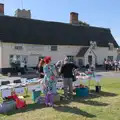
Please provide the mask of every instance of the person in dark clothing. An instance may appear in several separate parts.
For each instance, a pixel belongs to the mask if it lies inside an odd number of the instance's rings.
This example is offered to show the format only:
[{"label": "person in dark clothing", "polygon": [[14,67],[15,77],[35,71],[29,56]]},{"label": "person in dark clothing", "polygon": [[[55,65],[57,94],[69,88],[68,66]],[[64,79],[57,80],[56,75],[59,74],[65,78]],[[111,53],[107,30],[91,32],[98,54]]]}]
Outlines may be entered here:
[{"label": "person in dark clothing", "polygon": [[89,69],[90,67],[90,65],[88,63],[86,66],[86,69]]},{"label": "person in dark clothing", "polygon": [[104,62],[105,66],[106,72],[109,70],[108,67],[109,69],[108,60],[107,60]]},{"label": "person in dark clothing", "polygon": [[[68,58],[65,58],[64,63],[64,65],[62,66],[60,74],[62,74],[64,78],[64,82],[63,80],[64,84],[64,93],[65,99],[69,99],[67,98],[72,99],[73,90],[72,86],[73,76],[73,69],[76,68],[74,69],[78,68],[74,63],[70,63],[68,60]],[[67,88],[69,87],[69,90],[70,96],[68,96],[68,90],[67,92],[68,89]]]},{"label": "person in dark clothing", "polygon": [[44,76],[43,67],[45,63],[43,59],[41,59],[38,65],[39,76],[40,78],[44,78]]}]

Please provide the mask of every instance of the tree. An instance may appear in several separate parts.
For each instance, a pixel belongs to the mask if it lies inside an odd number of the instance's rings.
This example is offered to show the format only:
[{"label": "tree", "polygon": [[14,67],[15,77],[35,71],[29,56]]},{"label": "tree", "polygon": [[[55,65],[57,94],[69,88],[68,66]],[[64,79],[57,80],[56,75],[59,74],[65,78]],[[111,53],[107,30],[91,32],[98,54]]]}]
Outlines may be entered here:
[{"label": "tree", "polygon": [[91,26],[87,23],[82,21],[79,21],[79,24],[82,26]]}]

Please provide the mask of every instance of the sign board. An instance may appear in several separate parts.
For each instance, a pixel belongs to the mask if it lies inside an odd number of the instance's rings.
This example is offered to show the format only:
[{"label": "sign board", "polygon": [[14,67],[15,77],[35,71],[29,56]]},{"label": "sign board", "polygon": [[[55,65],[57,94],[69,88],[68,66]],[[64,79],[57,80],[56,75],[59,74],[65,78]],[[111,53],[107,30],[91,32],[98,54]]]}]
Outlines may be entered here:
[{"label": "sign board", "polygon": [[22,87],[18,87],[20,88],[15,88],[15,93],[18,94],[23,94],[24,92],[24,88]]},{"label": "sign board", "polygon": [[11,89],[4,89],[0,91],[3,93],[2,94],[2,98],[6,98],[5,97],[11,96],[11,91],[12,93]]}]

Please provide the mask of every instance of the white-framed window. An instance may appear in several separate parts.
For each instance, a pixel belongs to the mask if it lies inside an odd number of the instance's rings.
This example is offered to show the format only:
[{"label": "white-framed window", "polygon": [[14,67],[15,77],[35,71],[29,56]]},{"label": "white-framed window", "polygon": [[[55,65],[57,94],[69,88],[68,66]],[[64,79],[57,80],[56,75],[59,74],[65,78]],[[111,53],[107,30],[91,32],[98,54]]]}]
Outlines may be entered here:
[{"label": "white-framed window", "polygon": [[108,60],[114,61],[113,60],[113,56],[108,56]]},{"label": "white-framed window", "polygon": [[57,45],[52,45],[51,47],[51,51],[57,51],[58,49]]},{"label": "white-framed window", "polygon": [[17,50],[23,50],[23,46],[15,46],[14,49]]},{"label": "white-framed window", "polygon": [[74,56],[69,55],[67,56],[70,62],[74,62]]},{"label": "white-framed window", "polygon": [[12,67],[20,66],[20,55],[10,55],[9,58],[9,63],[11,66]]},{"label": "white-framed window", "polygon": [[12,64],[16,65],[14,64],[21,64],[19,63],[24,62],[26,65],[28,61],[28,56],[26,55],[10,55],[9,57],[9,61],[10,65],[14,65]]}]

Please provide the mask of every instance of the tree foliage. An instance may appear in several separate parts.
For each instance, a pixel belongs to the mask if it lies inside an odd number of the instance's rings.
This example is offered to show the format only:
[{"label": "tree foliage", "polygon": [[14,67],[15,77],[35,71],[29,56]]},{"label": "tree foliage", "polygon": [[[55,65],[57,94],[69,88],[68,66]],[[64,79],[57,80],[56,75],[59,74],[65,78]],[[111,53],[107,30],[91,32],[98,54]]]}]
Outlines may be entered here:
[{"label": "tree foliage", "polygon": [[82,21],[79,21],[79,24],[82,26],[91,26],[87,23]]}]

